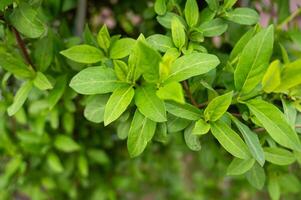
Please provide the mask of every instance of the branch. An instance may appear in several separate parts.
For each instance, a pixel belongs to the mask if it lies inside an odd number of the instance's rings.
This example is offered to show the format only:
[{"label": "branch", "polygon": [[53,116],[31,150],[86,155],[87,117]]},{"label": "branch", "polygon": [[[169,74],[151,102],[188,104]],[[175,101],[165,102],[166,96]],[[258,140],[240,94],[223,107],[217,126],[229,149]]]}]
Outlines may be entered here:
[{"label": "branch", "polygon": [[28,64],[32,66],[32,68],[36,69],[35,68],[33,64],[27,51],[26,45],[25,44],[18,31],[13,27],[11,27],[12,30],[14,34],[18,45],[20,50],[21,50],[22,53],[24,58],[27,63]]},{"label": "branch", "polygon": [[75,33],[77,36],[81,36],[82,33],[84,29],[85,20],[86,18],[86,14],[87,0],[78,0],[76,15],[75,24]]},{"label": "branch", "polygon": [[189,88],[189,86],[186,80],[182,82],[182,84],[184,88],[185,92],[189,98],[191,102],[194,106],[198,108],[199,106],[195,99],[193,97]]}]

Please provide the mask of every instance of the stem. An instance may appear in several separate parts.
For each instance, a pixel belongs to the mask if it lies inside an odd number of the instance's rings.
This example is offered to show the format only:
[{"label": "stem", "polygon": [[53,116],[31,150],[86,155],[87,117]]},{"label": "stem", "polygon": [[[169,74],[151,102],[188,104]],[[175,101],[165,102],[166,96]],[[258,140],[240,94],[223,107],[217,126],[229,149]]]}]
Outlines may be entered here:
[{"label": "stem", "polygon": [[31,67],[35,69],[34,65],[33,64],[27,51],[26,46],[18,31],[13,27],[11,28],[14,34],[18,45],[20,50],[21,50],[22,54],[24,58],[27,63],[27,64],[31,65]]},{"label": "stem", "polygon": [[301,8],[300,8],[295,11],[289,16],[281,23],[277,26],[278,31],[280,28],[281,30],[283,26],[286,25],[301,13]]},{"label": "stem", "polygon": [[189,98],[191,102],[194,106],[199,107],[198,103],[196,101],[193,97],[189,88],[189,86],[187,82],[188,81],[184,81],[182,82],[185,92]]},{"label": "stem", "polygon": [[75,33],[77,36],[81,36],[82,33],[84,29],[84,27],[86,15],[87,0],[78,0],[76,15],[75,24]]}]

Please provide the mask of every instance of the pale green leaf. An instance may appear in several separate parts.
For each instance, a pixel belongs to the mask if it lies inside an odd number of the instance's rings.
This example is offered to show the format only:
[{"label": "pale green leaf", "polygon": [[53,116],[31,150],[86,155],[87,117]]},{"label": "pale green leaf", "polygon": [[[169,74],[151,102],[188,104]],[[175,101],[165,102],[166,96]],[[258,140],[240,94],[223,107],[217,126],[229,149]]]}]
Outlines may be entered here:
[{"label": "pale green leaf", "polygon": [[134,90],[130,84],[129,86],[125,86],[115,89],[109,99],[106,106],[105,107],[104,118],[104,122],[105,126],[109,124],[119,118],[121,115],[127,108],[131,102],[134,96]]},{"label": "pale green leaf", "polygon": [[281,83],[281,72],[280,61],[278,60],[276,60],[272,62],[265,73],[264,77],[263,75],[262,84],[263,90],[268,93],[270,93],[274,91]]},{"label": "pale green leaf", "polygon": [[203,23],[198,27],[198,31],[202,32],[205,37],[211,37],[218,36],[222,34],[227,30],[228,26],[228,25],[225,21],[220,18],[215,18],[215,19],[208,21],[207,21]]},{"label": "pale green leaf", "polygon": [[69,153],[80,150],[80,146],[69,136],[63,135],[59,135],[55,137],[54,145],[58,150]]},{"label": "pale green leaf", "polygon": [[107,52],[110,46],[111,39],[106,24],[104,24],[100,30],[97,35],[97,40],[98,44],[101,48]]},{"label": "pale green leaf", "polygon": [[201,118],[201,111],[197,108],[189,104],[183,104],[171,101],[167,101],[165,102],[166,108],[166,110],[173,115],[178,117],[190,120],[197,120]]},{"label": "pale green leaf", "polygon": [[107,95],[94,95],[96,96],[91,96],[91,97],[88,101],[85,108],[84,113],[85,118],[92,122],[99,123],[104,121],[104,113],[106,104],[109,98],[109,96]]},{"label": "pale green leaf", "polygon": [[296,160],[296,159],[293,153],[285,149],[276,147],[267,147],[263,149],[265,150],[264,151],[265,155],[267,161],[276,165],[289,165],[295,162]]},{"label": "pale green leaf", "polygon": [[160,15],[164,15],[166,12],[167,11],[166,0],[156,0],[154,5],[154,9],[157,14]]},{"label": "pale green leaf", "polygon": [[225,18],[230,21],[240,24],[245,25],[251,25],[256,24],[259,20],[259,16],[257,12],[253,9],[247,8],[237,8],[232,11],[226,13]]},{"label": "pale green leaf", "polygon": [[209,132],[210,128],[210,124],[205,121],[206,120],[200,119],[197,121],[196,121],[195,125],[192,131],[192,134],[195,135],[203,135]]},{"label": "pale green leaf", "polygon": [[172,39],[174,44],[177,48],[182,49],[184,46],[186,42],[186,36],[185,29],[181,22],[180,21],[177,17],[174,17],[171,22],[171,27]]},{"label": "pale green leaf", "polygon": [[143,115],[156,122],[163,122],[167,120],[166,115],[166,111],[164,103],[156,94],[156,88],[151,85],[145,85],[147,86],[138,87],[135,92],[135,104],[137,105],[138,109]]},{"label": "pale green leaf", "polygon": [[249,159],[244,159],[234,158],[230,164],[227,169],[227,175],[233,176],[234,175],[240,175],[245,173],[252,168],[255,162],[255,160],[253,158]]},{"label": "pale green leaf", "polygon": [[255,163],[253,167],[246,173],[246,177],[249,183],[254,187],[259,190],[261,190],[263,187],[265,183],[266,177],[265,173],[264,168],[263,168],[256,163]]},{"label": "pale green leaf", "polygon": [[198,23],[199,13],[198,5],[196,0],[187,0],[186,2],[184,11],[186,20],[189,27],[193,27]]},{"label": "pale green leaf", "polygon": [[169,49],[174,47],[174,46],[173,42],[171,38],[167,36],[159,34],[155,34],[150,36],[146,39],[149,45],[153,48],[161,52],[165,52]]},{"label": "pale green leaf", "polygon": [[36,75],[36,76],[33,81],[34,86],[41,90],[48,90],[53,88],[52,84],[50,82],[46,76],[41,72],[37,72]]},{"label": "pale green leaf", "polygon": [[199,137],[193,134],[192,135],[192,131],[194,126],[193,122],[190,126],[185,129],[184,133],[184,137],[186,145],[192,150],[194,151],[198,151],[201,150],[201,145],[199,139]]},{"label": "pale green leaf", "polygon": [[134,39],[128,38],[123,38],[119,40],[116,40],[118,41],[112,43],[110,48],[109,53],[111,59],[120,59],[125,57],[129,55],[131,51],[134,46],[136,41]]},{"label": "pale green leaf", "polygon": [[179,103],[185,103],[184,95],[182,86],[180,83],[176,82],[172,82],[165,85],[164,85],[158,89],[156,93],[159,98],[163,100],[172,100]]}]

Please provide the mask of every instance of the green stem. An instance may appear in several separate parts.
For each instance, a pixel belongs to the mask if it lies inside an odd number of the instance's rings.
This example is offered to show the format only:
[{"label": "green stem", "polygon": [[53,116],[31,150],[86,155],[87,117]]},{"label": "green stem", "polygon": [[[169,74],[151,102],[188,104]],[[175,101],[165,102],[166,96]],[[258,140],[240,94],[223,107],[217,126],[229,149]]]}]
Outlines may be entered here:
[{"label": "green stem", "polygon": [[281,23],[276,27],[278,28],[276,29],[281,30],[283,26],[288,24],[290,22],[301,13],[301,8],[300,8],[295,11],[289,16]]}]

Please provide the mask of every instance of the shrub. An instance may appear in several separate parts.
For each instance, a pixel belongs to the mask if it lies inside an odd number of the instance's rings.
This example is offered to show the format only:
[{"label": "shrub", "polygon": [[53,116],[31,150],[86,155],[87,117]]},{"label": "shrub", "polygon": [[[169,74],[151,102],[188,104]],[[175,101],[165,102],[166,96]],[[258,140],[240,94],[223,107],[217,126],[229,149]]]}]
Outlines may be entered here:
[{"label": "shrub", "polygon": [[[80,37],[74,37],[70,30],[72,26],[68,15],[74,16],[75,1],[49,1],[35,0],[21,1],[5,0],[0,3],[0,36],[2,40],[0,48],[0,74],[2,81],[0,97],[0,145],[1,157],[0,196],[4,199],[28,198],[33,199],[200,199],[216,198],[221,199],[265,198],[265,190],[272,200],[279,199],[282,194],[289,199],[298,199],[301,186],[300,182],[301,146],[300,140],[301,118],[300,94],[301,76],[300,47],[299,30],[291,25],[301,9],[290,14],[288,1],[278,1],[278,18],[276,23],[263,27],[259,22],[259,14],[248,6],[239,6],[237,0],[207,0],[198,4],[196,0],[179,1],[169,0],[157,0],[153,3],[142,1],[138,3],[145,20],[138,29],[133,26],[124,18],[123,11],[117,11],[119,28],[116,35],[111,34],[106,24],[94,34],[87,24]],[[80,14],[76,13],[76,34],[81,33]],[[135,31],[145,30],[137,38]],[[118,35],[123,31],[132,37]],[[156,14],[157,23],[151,18]],[[115,7],[123,8],[123,4]]]}]

